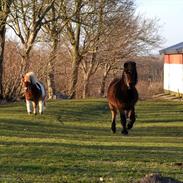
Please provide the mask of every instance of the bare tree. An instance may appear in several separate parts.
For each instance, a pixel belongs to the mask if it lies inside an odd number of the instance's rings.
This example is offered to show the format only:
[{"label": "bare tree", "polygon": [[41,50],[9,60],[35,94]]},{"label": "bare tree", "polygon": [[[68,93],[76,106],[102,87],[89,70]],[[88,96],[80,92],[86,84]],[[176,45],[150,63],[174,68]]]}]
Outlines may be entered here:
[{"label": "bare tree", "polygon": [[[73,98],[76,96],[76,86],[77,84],[79,67],[82,60],[81,66],[84,76],[84,90],[83,94],[84,98],[87,90],[88,83],[91,75],[95,73],[98,66],[98,62],[97,62],[96,58],[98,47],[98,45],[101,33],[103,11],[105,0],[89,1],[80,0],[78,1],[75,0],[74,2],[68,3],[65,9],[65,15],[72,13],[70,11],[75,12],[75,16],[66,24],[65,34],[69,42],[68,47],[70,51],[72,63],[72,69],[70,85],[70,97]],[[90,58],[90,60],[86,59]]]},{"label": "bare tree", "polygon": [[11,40],[6,40],[4,55],[4,59],[6,60],[3,65],[3,94],[5,99],[8,100],[12,100],[10,101],[16,100],[17,97],[19,93],[18,94],[17,88],[21,87],[20,86],[20,84],[15,82],[17,77],[21,76],[20,75],[20,70],[19,61],[21,58],[19,54],[17,54],[19,49],[16,43],[17,42],[9,41]]},{"label": "bare tree", "polygon": [[61,40],[61,35],[64,28],[69,22],[75,16],[77,12],[75,11],[69,14],[65,14],[66,10],[66,6],[67,1],[61,0],[63,1],[57,0],[53,5],[53,6],[50,11],[45,18],[45,20],[50,19],[50,16],[53,21],[51,21],[43,26],[44,30],[43,28],[46,37],[46,41],[49,45],[50,50],[49,55],[47,62],[47,81],[48,93],[48,97],[53,99],[56,91],[55,88],[55,81],[54,77],[55,69],[55,61],[57,53],[58,50],[57,50],[59,43]]},{"label": "bare tree", "polygon": [[4,51],[5,39],[6,25],[7,17],[10,11],[10,7],[13,1],[14,0],[1,0],[0,3],[0,98],[3,98],[3,87],[2,83],[3,71],[3,65]]},{"label": "bare tree", "polygon": [[76,12],[75,17],[73,17],[73,19],[66,24],[65,34],[68,39],[69,43],[68,47],[70,51],[72,63],[72,69],[70,85],[70,90],[69,92],[70,98],[75,98],[76,94],[76,86],[78,78],[78,71],[81,60],[82,59],[80,47],[81,37],[81,14],[82,8],[84,5],[82,0],[75,0],[72,2],[66,2],[64,8],[64,12],[67,17],[68,17],[70,13],[75,14],[72,12]]},{"label": "bare tree", "polygon": [[30,52],[32,49],[38,34],[42,26],[47,23],[44,19],[44,18],[48,12],[49,12],[53,5],[55,1],[56,0],[45,0],[41,1],[37,0],[14,0],[11,9],[9,26],[13,29],[15,33],[18,37],[21,43],[22,48],[20,53],[22,58],[21,64],[22,68],[21,67],[21,72],[25,72],[29,67],[29,56]]},{"label": "bare tree", "polygon": [[20,67],[19,68],[19,72],[20,74],[16,76],[14,87],[12,89],[11,93],[20,93],[21,91],[20,78],[23,73],[27,72],[29,68],[31,63],[30,60],[30,54],[32,49],[36,42],[37,37],[43,25],[47,23],[48,22],[45,22],[44,18],[48,12],[49,12],[52,7],[55,0],[45,0],[41,1],[37,0],[14,0],[11,7],[11,11],[9,15],[9,19],[8,24],[12,29],[19,39],[18,42],[20,43],[20,47],[19,52],[21,56],[21,58],[19,62]]},{"label": "bare tree", "polygon": [[[105,85],[108,74],[121,68],[122,62],[126,59],[132,58],[137,55],[145,52],[158,45],[160,39],[158,35],[157,21],[143,18],[135,14],[135,5],[134,0],[97,0],[93,1],[81,0],[45,0],[41,1],[37,0],[14,0],[9,20],[9,24],[19,39],[20,46],[18,46],[22,59],[16,59],[21,61],[21,67],[17,66],[17,73],[25,72],[29,67],[38,69],[30,65],[36,62],[40,62],[45,67],[38,67],[44,71],[44,75],[47,71],[47,81],[49,95],[52,99],[56,91],[55,82],[61,80],[55,77],[56,73],[64,73],[63,70],[67,70],[64,88],[66,95],[68,91],[71,99],[76,96],[76,91],[82,92],[83,98],[88,96],[90,88],[91,79],[97,73],[101,82],[101,95],[105,95]],[[44,48],[47,52],[42,52],[41,61],[36,60],[37,56],[33,59],[29,56],[35,56],[33,46],[39,42],[36,41],[42,41],[38,48]],[[12,93],[20,85],[16,84],[10,92],[6,90],[8,93]],[[21,75],[17,74],[17,78],[13,80],[18,83]],[[58,48],[59,45],[65,43],[64,48]],[[83,77],[84,81],[79,82],[78,77]],[[58,53],[59,49],[62,54],[59,59]],[[43,40],[39,40],[44,33],[45,36]],[[49,44],[49,50],[44,47]],[[65,65],[61,62],[62,58],[64,61]],[[16,67],[14,63],[12,70]],[[70,88],[68,86],[70,82]]]},{"label": "bare tree", "polygon": [[83,84],[83,93],[82,97],[84,98],[88,97],[89,93],[89,81],[91,77],[91,76],[95,74],[98,68],[99,64],[100,63],[96,61],[96,53],[91,53],[90,58],[89,56],[83,59],[81,65],[81,66],[83,73],[83,79],[84,77]]},{"label": "bare tree", "polygon": [[47,80],[48,98],[51,99],[53,99],[56,93],[55,84],[55,80],[54,76],[55,72],[55,61],[57,53],[57,46],[58,48],[60,34],[64,26],[64,21],[62,22],[63,17],[61,15],[62,12],[61,12],[63,4],[63,0],[61,1],[56,1],[53,5],[50,12],[49,12],[45,18],[46,21],[50,19],[51,16],[52,21],[44,25],[43,29],[46,38],[44,39],[48,44],[50,49],[49,54],[49,55],[46,65],[47,63],[47,72],[46,70]]},{"label": "bare tree", "polygon": [[101,66],[103,73],[103,77],[101,82],[100,95],[103,96],[104,94],[105,83],[107,76],[110,72],[112,70],[117,68],[121,69],[122,63],[124,60],[133,58],[137,55],[146,53],[147,54],[149,50],[156,47],[160,44],[162,40],[159,34],[158,20],[154,19],[145,19],[135,15],[133,7],[132,8],[124,9],[130,11],[129,13],[122,11],[118,15],[113,21],[111,25],[111,31],[106,39],[106,43],[103,44],[103,48],[100,55],[105,61]]},{"label": "bare tree", "polygon": [[[94,1],[76,0],[69,3],[67,3],[65,7],[65,13],[67,16],[72,13],[75,12],[75,16],[66,24],[65,34],[64,35],[66,39],[67,37],[68,48],[70,52],[72,63],[71,79],[70,84],[70,90],[69,94],[72,99],[76,96],[76,90],[78,78],[78,73],[80,64],[84,56],[89,52],[91,53],[91,50],[94,50],[96,47],[95,48],[90,45],[95,43],[94,42],[94,37],[92,37],[94,34],[94,23],[98,23],[96,21],[96,14],[95,14],[97,11],[96,6],[99,1],[100,3],[100,0]],[[93,32],[92,33],[89,31],[93,31]],[[96,40],[96,36],[95,34],[95,38]],[[93,38],[93,42],[92,44],[92,40]],[[93,30],[92,29],[93,26]]]},{"label": "bare tree", "polygon": [[84,48],[85,51],[88,56],[83,59],[82,58],[81,66],[83,73],[84,80],[83,93],[83,98],[85,98],[88,96],[89,92],[89,81],[92,75],[94,75],[98,69],[100,64],[100,60],[98,59],[97,58],[99,45],[101,41],[101,35],[104,34],[105,30],[103,29],[104,19],[105,3],[106,5],[105,0],[100,0],[92,4],[93,6],[94,12],[93,10],[93,15],[88,17],[88,25],[84,27],[84,36],[83,34],[85,44],[83,44]]},{"label": "bare tree", "polygon": [[[104,95],[105,82],[108,74],[110,70],[114,67],[113,65],[119,61],[119,57],[124,58],[131,54],[128,50],[128,43],[126,43],[126,37],[128,29],[129,31],[129,26],[132,26],[131,20],[134,12],[134,2],[130,0],[118,1],[110,1],[100,0],[96,2],[98,3],[93,4],[95,10],[92,17],[89,17],[90,26],[85,26],[85,39],[86,45],[90,45],[84,50],[90,52],[91,56],[86,59],[82,59],[81,65],[82,70],[84,74],[84,84],[83,95],[84,99],[88,94],[89,88],[89,81],[91,76],[98,70],[100,65],[104,67],[104,72],[102,78],[101,87],[100,89],[101,95]],[[121,45],[126,50],[122,52]]]}]

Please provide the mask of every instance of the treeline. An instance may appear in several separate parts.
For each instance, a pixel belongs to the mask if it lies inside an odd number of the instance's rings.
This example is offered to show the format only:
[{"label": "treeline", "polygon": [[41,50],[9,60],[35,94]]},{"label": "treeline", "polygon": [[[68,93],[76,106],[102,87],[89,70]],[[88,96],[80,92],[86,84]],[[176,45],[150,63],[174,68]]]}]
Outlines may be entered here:
[{"label": "treeline", "polygon": [[[159,32],[158,21],[155,19],[149,19],[145,18],[141,15],[137,15],[135,1],[133,0],[97,0],[93,1],[85,0],[10,0],[1,0],[0,5],[0,41],[1,45],[0,54],[0,92],[1,98],[5,98],[10,100],[15,99],[21,95],[21,75],[31,70],[35,72],[40,80],[44,81],[47,89],[49,98],[55,98],[55,96],[66,96],[70,98],[85,98],[89,96],[105,96],[106,84],[111,78],[121,72],[122,66],[125,60],[134,59],[146,53],[161,43],[161,39]],[[12,31],[15,37],[12,41],[8,34],[5,34],[6,30]]]}]

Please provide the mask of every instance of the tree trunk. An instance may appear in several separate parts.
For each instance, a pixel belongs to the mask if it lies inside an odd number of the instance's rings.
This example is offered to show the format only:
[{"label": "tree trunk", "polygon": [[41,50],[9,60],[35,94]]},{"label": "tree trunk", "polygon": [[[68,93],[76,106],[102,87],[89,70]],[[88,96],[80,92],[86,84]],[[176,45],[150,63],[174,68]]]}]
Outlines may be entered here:
[{"label": "tree trunk", "polygon": [[55,84],[54,69],[54,65],[51,60],[48,62],[48,66],[47,81],[48,95],[48,99],[53,99],[56,97],[54,97],[56,93],[55,88]]},{"label": "tree trunk", "polygon": [[84,73],[84,78],[83,91],[83,97],[82,95],[83,99],[84,99],[88,97],[89,95],[89,79],[90,79],[89,75],[90,74]]},{"label": "tree trunk", "polygon": [[55,79],[54,72],[55,74],[55,67],[54,63],[56,56],[57,48],[58,44],[58,40],[57,35],[54,35],[53,37],[52,52],[51,50],[50,54],[47,67],[47,80],[48,94],[48,98],[50,99],[54,99],[56,94]]},{"label": "tree trunk", "polygon": [[20,54],[21,58],[20,63],[20,74],[22,74],[22,75],[29,71],[30,65],[30,53],[31,49],[28,49],[26,45],[23,45],[23,49],[22,47]]},{"label": "tree trunk", "polygon": [[76,94],[77,84],[78,78],[79,66],[81,61],[81,57],[79,53],[79,40],[78,42],[74,47],[73,45],[72,54],[72,67],[71,76],[70,85],[69,96],[71,99],[76,98]]},{"label": "tree trunk", "polygon": [[5,41],[6,23],[7,17],[9,13],[11,4],[12,4],[13,0],[0,0],[0,99],[4,98],[3,83],[2,85],[3,77],[3,62]]},{"label": "tree trunk", "polygon": [[102,78],[102,80],[100,88],[100,95],[101,97],[105,97],[105,89],[106,83],[107,75],[103,75]]},{"label": "tree trunk", "polygon": [[69,95],[71,99],[76,98],[76,89],[78,78],[78,74],[79,66],[80,62],[78,58],[75,58],[75,60],[73,60],[72,65],[71,79],[70,84],[70,88]]},{"label": "tree trunk", "polygon": [[0,30],[0,99],[4,98],[3,97],[3,87],[2,83],[3,77],[3,62],[4,52],[5,38],[5,25],[1,25]]},{"label": "tree trunk", "polygon": [[76,89],[77,85],[78,77],[79,66],[81,61],[80,48],[80,44],[81,22],[80,17],[82,0],[77,0],[76,3],[76,7],[75,7],[77,11],[75,19],[78,21],[76,25],[75,32],[72,28],[71,23],[68,27],[68,32],[70,39],[72,47],[72,68],[71,77],[70,86],[69,95],[71,99],[76,98]]},{"label": "tree trunk", "polygon": [[101,97],[105,97],[105,89],[107,77],[111,68],[111,66],[107,64],[105,66],[104,72],[102,78],[102,80],[100,88],[100,93],[99,93]]}]

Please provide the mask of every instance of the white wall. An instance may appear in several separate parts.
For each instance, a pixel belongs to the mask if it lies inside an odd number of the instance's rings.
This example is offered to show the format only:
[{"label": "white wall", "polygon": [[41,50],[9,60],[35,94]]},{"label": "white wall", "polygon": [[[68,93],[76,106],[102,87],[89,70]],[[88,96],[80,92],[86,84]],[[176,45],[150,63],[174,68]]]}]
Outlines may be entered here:
[{"label": "white wall", "polygon": [[164,89],[167,90],[183,94],[183,64],[166,64],[165,62],[164,67]]}]

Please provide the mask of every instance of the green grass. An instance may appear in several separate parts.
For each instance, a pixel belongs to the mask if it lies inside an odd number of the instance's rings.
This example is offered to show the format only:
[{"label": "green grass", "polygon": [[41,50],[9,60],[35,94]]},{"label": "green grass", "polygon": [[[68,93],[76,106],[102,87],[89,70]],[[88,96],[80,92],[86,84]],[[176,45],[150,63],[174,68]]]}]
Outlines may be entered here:
[{"label": "green grass", "polygon": [[181,102],[145,101],[139,101],[136,108],[137,114],[137,120],[132,130],[130,131],[128,136],[121,135],[121,125],[118,117],[116,134],[112,134],[110,130],[111,122],[110,123],[111,115],[105,99],[92,99],[88,100],[69,100],[51,101],[47,103],[47,108],[44,115],[26,115],[25,103],[17,103],[0,106],[0,182],[7,183],[23,183],[42,182],[49,183],[66,182],[70,183],[81,182],[91,183],[100,182],[111,182],[115,183],[122,182],[128,183],[136,181],[146,174],[153,173],[160,173],[164,176],[168,176],[183,181],[183,105]]}]

